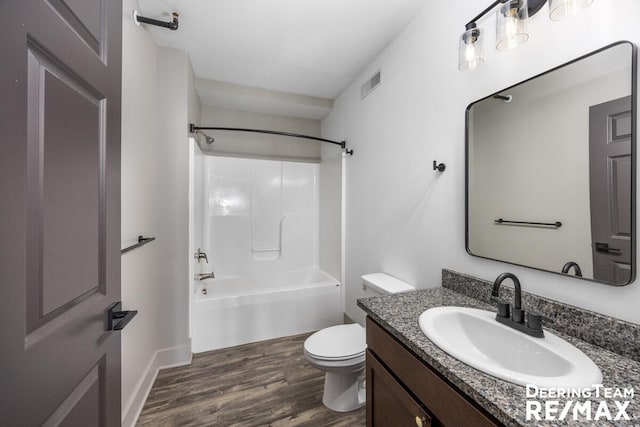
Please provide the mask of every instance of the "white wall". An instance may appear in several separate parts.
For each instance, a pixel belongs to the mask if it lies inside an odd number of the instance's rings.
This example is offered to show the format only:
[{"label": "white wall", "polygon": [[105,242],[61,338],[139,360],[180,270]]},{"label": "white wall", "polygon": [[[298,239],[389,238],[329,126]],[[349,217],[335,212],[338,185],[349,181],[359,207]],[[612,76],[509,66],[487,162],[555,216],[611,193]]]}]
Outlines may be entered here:
[{"label": "white wall", "polygon": [[157,48],[145,27],[134,25],[131,16],[132,10],[138,6],[134,0],[125,0],[123,11],[122,181],[122,247],[132,244],[140,235],[157,237],[156,241],[122,256],[122,298],[125,309],[137,309],[140,313],[122,332],[122,405],[123,425],[133,425],[159,367],[188,362],[190,357],[188,325],[188,173],[188,121],[199,118],[199,102],[193,88],[193,77],[189,60],[185,53],[173,49]]},{"label": "white wall", "polygon": [[[208,259],[196,260],[190,256],[199,252],[204,252],[204,234],[203,229],[204,219],[204,208],[206,200],[204,193],[204,174],[206,170],[204,166],[206,158],[193,138],[190,138],[190,150],[189,167],[191,171],[189,178],[189,210],[190,214],[189,231],[189,241],[190,249],[187,255],[190,268],[189,277],[192,278],[197,274],[202,273],[209,273],[213,271],[213,267],[209,264]],[[193,316],[194,300],[192,296],[199,284],[198,280],[192,279],[189,288],[189,336],[193,338]],[[206,256],[210,255],[205,252]]]},{"label": "white wall", "polygon": [[188,78],[190,74],[188,57],[185,52],[168,48],[158,48],[158,71],[157,102],[159,106],[156,118],[160,130],[155,148],[158,177],[154,184],[160,192],[156,214],[158,218],[158,236],[160,252],[155,266],[164,270],[163,279],[164,285],[162,289],[155,289],[162,295],[159,304],[153,308],[162,313],[162,327],[157,323],[160,349],[187,344],[188,334],[188,300],[189,294],[188,265],[188,182],[189,178],[188,107]]},{"label": "white wall", "polygon": [[319,233],[322,237],[319,242],[319,267],[341,282],[342,268],[341,262],[342,250],[341,244],[342,234],[341,226],[342,222],[342,172],[343,156],[341,147],[327,144],[322,145],[322,159],[319,169]]},{"label": "white wall", "polygon": [[[636,0],[595,1],[590,9],[568,21],[550,22],[546,7],[530,20],[530,41],[515,51],[497,52],[491,47],[495,20],[493,13],[478,24],[490,35],[485,48],[485,64],[473,72],[460,72],[457,68],[458,40],[467,20],[486,7],[486,0],[450,0],[445,2],[429,2],[404,31],[335,101],[334,110],[323,122],[323,137],[345,139],[355,150],[354,156],[347,159],[346,173],[347,227],[346,255],[347,313],[352,318],[363,320],[355,300],[361,296],[360,276],[366,273],[383,271],[422,288],[440,286],[441,268],[450,268],[491,280],[506,269],[519,275],[525,290],[640,324],[640,313],[635,302],[640,298],[640,286],[636,283],[620,288],[616,288],[472,257],[465,252],[465,219],[464,110],[469,103],[615,41],[625,39],[640,43],[637,23],[640,16],[640,3]],[[360,85],[377,69],[381,70],[382,85],[360,102]],[[442,174],[430,170],[433,159],[446,163],[448,168]]]},{"label": "white wall", "polygon": [[[131,9],[137,7],[135,0],[125,0],[123,7],[123,54],[122,109],[122,246],[127,246],[135,242],[138,235],[154,236],[157,231],[157,221],[155,213],[157,194],[154,183],[156,178],[155,156],[148,154],[154,152],[159,131],[156,125],[156,107],[155,98],[149,95],[155,93],[157,83],[156,76],[157,47],[147,32],[135,26],[130,17]],[[122,298],[125,309],[139,309],[139,314],[122,333],[122,415],[126,415],[146,368],[158,349],[156,342],[154,306],[159,297],[158,293],[152,291],[160,279],[160,272],[155,266],[155,259],[158,255],[159,242],[155,242],[122,256]]]},{"label": "white wall", "polygon": [[[250,157],[268,159],[279,159],[308,162],[320,162],[320,142],[311,140],[255,133],[220,131],[204,131],[217,140],[211,145],[201,144],[202,151],[221,156],[240,157]],[[233,110],[219,107],[203,106],[201,116],[201,126],[206,127],[227,127],[259,129],[294,133],[320,137],[320,121],[316,120],[262,113]]]}]

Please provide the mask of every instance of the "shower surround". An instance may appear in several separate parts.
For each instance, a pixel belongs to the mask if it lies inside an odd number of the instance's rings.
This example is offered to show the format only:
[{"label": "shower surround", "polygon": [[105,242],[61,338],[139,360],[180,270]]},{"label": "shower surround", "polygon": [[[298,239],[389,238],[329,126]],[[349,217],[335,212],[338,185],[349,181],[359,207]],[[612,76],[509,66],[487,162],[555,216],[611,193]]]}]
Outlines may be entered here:
[{"label": "shower surround", "polygon": [[199,352],[310,331],[340,323],[342,319],[340,285],[337,280],[318,269],[318,215],[319,211],[318,180],[319,168],[317,164],[227,157],[200,156],[195,165],[195,243],[208,254],[209,264],[200,263],[197,268],[203,272],[213,270],[216,278],[195,282],[193,290],[192,319],[193,351]]}]

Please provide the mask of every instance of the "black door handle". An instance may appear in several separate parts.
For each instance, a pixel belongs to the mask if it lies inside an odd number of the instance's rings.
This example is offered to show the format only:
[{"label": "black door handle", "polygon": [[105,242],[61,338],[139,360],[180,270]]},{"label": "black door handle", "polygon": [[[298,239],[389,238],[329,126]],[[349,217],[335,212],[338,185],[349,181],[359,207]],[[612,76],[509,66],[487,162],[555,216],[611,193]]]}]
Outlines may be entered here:
[{"label": "black door handle", "polygon": [[621,250],[616,248],[610,248],[608,243],[595,242],[595,249],[597,252],[604,253],[608,253],[617,254],[621,253]]},{"label": "black door handle", "polygon": [[110,306],[107,312],[107,330],[114,330],[116,331],[121,330],[137,315],[138,311],[136,310],[122,311],[122,303],[119,301]]}]

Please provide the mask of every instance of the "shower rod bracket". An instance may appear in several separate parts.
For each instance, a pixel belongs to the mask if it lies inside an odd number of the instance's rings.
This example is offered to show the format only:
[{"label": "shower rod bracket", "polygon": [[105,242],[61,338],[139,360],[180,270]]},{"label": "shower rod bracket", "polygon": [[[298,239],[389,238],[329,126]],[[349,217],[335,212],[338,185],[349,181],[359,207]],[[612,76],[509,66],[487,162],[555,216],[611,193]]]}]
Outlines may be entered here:
[{"label": "shower rod bracket", "polygon": [[259,129],[243,128],[221,127],[205,127],[197,126],[190,122],[189,127],[189,132],[192,134],[199,130],[215,130],[226,131],[247,132],[269,134],[279,135],[283,136],[307,139],[339,145],[343,150],[344,148],[346,154],[351,155],[353,154],[353,150],[346,150],[346,141],[336,141],[318,137],[294,133]]},{"label": "shower rod bracket", "polygon": [[141,16],[137,10],[133,10],[133,15],[134,23],[138,26],[143,23],[169,29],[174,31],[178,29],[179,25],[178,18],[179,14],[175,12],[172,13],[172,21],[166,22],[158,20],[151,18]]}]

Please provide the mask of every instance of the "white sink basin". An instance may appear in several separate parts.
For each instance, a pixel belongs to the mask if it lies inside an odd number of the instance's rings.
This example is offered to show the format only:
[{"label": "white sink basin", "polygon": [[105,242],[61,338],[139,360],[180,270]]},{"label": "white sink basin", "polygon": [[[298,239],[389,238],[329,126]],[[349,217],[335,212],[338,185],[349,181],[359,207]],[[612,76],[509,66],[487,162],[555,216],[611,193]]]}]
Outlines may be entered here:
[{"label": "white sink basin", "polygon": [[602,373],[594,362],[581,351],[566,341],[545,330],[545,338],[535,338],[499,323],[495,319],[496,314],[488,311],[463,307],[438,307],[424,311],[419,318],[420,328],[430,340],[447,353],[465,363],[481,371],[506,381],[521,385],[534,384],[539,387],[570,388],[589,388],[602,382]]}]

